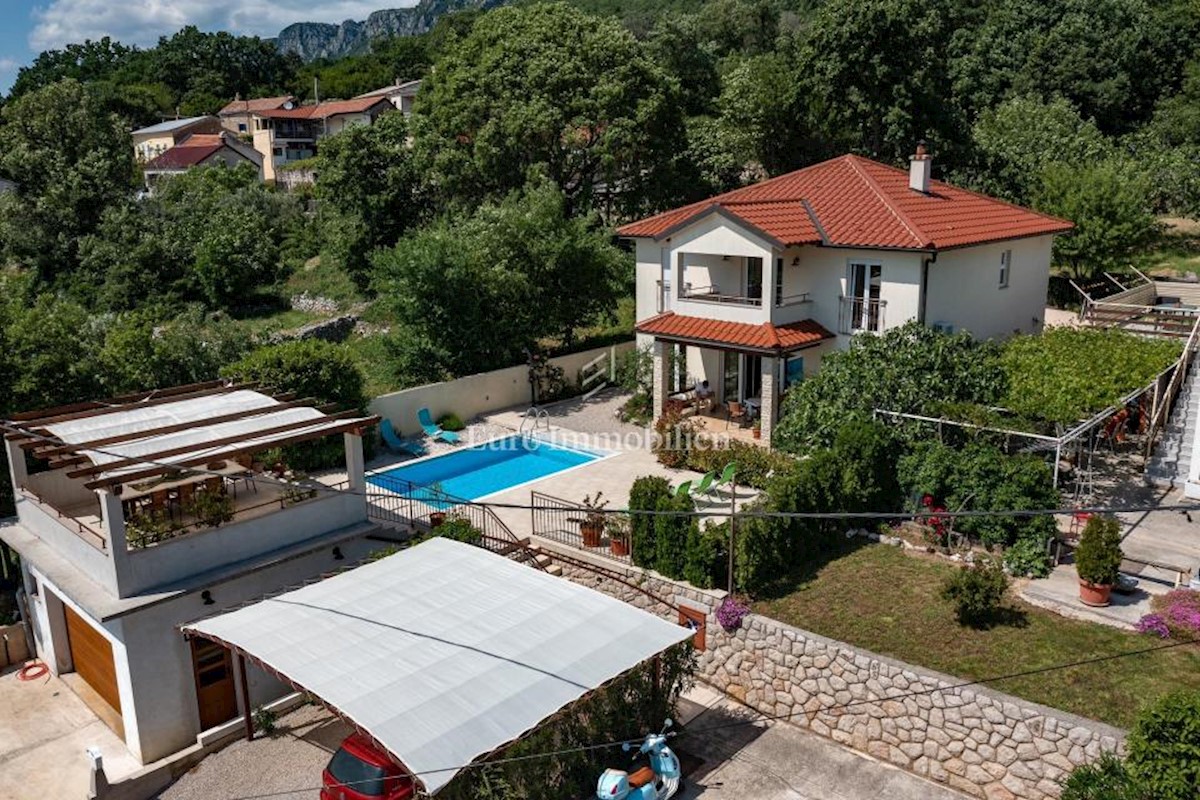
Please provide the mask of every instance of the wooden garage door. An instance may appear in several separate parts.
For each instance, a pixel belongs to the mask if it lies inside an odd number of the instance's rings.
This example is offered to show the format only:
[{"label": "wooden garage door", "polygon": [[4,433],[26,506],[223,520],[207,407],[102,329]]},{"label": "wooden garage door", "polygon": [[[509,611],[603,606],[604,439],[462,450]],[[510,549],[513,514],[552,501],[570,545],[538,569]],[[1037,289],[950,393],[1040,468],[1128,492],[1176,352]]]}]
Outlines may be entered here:
[{"label": "wooden garage door", "polygon": [[70,647],[75,670],[84,681],[90,686],[120,715],[121,708],[111,643],[68,606],[64,605]]}]

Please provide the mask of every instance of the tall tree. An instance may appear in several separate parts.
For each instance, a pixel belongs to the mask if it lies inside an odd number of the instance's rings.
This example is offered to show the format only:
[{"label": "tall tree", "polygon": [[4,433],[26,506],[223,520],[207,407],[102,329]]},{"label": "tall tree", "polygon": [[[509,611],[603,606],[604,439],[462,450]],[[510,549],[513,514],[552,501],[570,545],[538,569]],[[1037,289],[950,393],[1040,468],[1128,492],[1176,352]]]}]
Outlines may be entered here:
[{"label": "tall tree", "polygon": [[523,195],[515,194],[498,204],[481,206],[472,216],[452,222],[443,221],[416,232],[377,257],[377,289],[399,324],[393,343],[397,375],[406,380],[425,381],[472,373],[523,361],[524,351],[548,336],[569,341],[575,328],[612,307],[620,293],[627,290],[631,270],[627,255],[612,244],[608,231],[594,227],[594,219],[567,216],[565,198],[551,182],[541,179]]},{"label": "tall tree", "polygon": [[79,265],[79,240],[96,229],[105,208],[129,195],[133,186],[134,169],[131,139],[121,119],[108,112],[92,91],[74,79],[66,79],[24,95],[3,107],[0,131],[0,172],[18,183],[18,192],[6,199],[4,213],[0,215],[0,245],[8,258],[34,268],[43,281],[50,284]]},{"label": "tall tree", "polygon": [[369,284],[370,254],[378,248],[394,245],[405,231],[421,218],[423,211],[421,177],[408,142],[408,127],[402,114],[395,113],[382,116],[372,126],[357,126],[323,140],[316,169],[319,176],[316,191],[320,201],[326,253],[345,268],[363,289]]},{"label": "tall tree", "polygon": [[537,165],[562,189],[571,210],[592,207],[602,190],[619,212],[632,215],[651,207],[664,190],[661,176],[670,166],[682,127],[678,87],[644,52],[638,42],[614,20],[594,17],[560,3],[499,8],[478,19],[470,33],[440,59],[418,98],[414,126],[418,149],[427,157],[436,184],[448,199],[473,207],[485,198],[500,198],[523,185],[528,168]]}]

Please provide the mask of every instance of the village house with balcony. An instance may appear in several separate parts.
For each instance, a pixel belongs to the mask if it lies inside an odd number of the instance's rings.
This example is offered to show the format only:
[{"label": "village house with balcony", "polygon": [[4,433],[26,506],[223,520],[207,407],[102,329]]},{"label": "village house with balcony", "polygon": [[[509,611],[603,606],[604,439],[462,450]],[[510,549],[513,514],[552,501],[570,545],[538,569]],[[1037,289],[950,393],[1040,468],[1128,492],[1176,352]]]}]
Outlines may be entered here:
[{"label": "village house with balcony", "polygon": [[[361,436],[378,420],[355,411],[336,413],[287,396],[274,397],[252,389],[214,382],[14,415],[5,439],[18,517],[0,526],[0,540],[20,555],[24,619],[28,620],[38,656],[78,694],[125,742],[130,753],[144,765],[187,747],[231,723],[242,708],[263,704],[291,691],[273,676],[249,663],[235,666],[227,650],[204,640],[186,640],[179,627],[314,579],[360,559],[381,545],[366,538],[379,530],[368,521]],[[324,484],[287,470],[288,447],[339,435],[344,445],[345,481],[339,471]]]},{"label": "village house with balcony", "polygon": [[295,162],[311,159],[317,154],[320,139],[358,125],[370,125],[382,114],[397,110],[388,97],[371,95],[347,100],[332,101],[303,106],[294,106],[290,103],[278,108],[256,110],[251,113],[253,124],[252,136],[254,148],[262,155],[264,180],[272,182],[276,181],[282,168]]},{"label": "village house with balcony", "polygon": [[932,179],[933,160],[921,145],[905,171],[855,155],[846,155],[623,226],[617,233],[636,242],[636,327],[640,343],[654,347],[654,412],[657,419],[672,394],[689,392],[706,380],[716,418],[761,426],[761,440],[768,445],[786,388],[816,372],[825,354],[847,348],[855,336],[875,334],[914,320],[947,331],[968,331],[981,340],[1041,330],[1054,237],[1073,228],[1069,222]]}]

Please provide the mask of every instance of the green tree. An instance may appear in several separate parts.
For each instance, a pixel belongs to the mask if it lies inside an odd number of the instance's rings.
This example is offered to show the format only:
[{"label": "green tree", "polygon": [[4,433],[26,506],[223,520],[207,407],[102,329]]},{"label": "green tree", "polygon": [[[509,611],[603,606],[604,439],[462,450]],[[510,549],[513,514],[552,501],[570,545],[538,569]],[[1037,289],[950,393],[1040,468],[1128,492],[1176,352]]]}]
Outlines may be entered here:
[{"label": "green tree", "polygon": [[116,394],[190,384],[216,378],[222,367],[244,356],[250,345],[248,335],[232,323],[210,321],[196,308],[174,318],[167,317],[153,309],[143,309],[117,318],[108,329],[98,356],[105,394]]},{"label": "green tree", "polygon": [[68,44],[62,50],[53,49],[41,52],[28,66],[21,67],[10,91],[9,98],[14,99],[67,78],[82,82],[91,82],[110,78],[122,67],[126,65],[137,51],[105,36],[98,40],[86,40],[80,44]]},{"label": "green tree", "polygon": [[815,13],[798,49],[796,73],[802,82],[803,100],[812,121],[820,126],[826,140],[834,150],[852,150],[886,160],[907,159],[918,139],[928,139],[945,164],[954,162],[954,144],[963,141],[963,123],[954,104],[946,102],[949,72],[948,54],[952,36],[963,21],[964,6],[951,0],[830,0]]},{"label": "green tree", "polygon": [[134,173],[131,139],[122,121],[104,108],[91,90],[71,78],[28,93],[3,107],[0,128],[0,171],[19,185],[15,197],[7,199],[0,221],[0,245],[9,259],[33,267],[43,282],[50,284],[75,269],[79,261],[79,240],[96,229],[106,208],[131,193]]},{"label": "green tree", "polygon": [[1129,257],[1150,242],[1157,233],[1157,223],[1150,210],[1149,189],[1146,176],[1127,160],[1114,158],[1099,163],[1079,166],[1052,163],[1044,170],[1042,186],[1035,196],[1034,204],[1037,209],[1073,221],[1076,227],[1070,234],[1055,238],[1053,254],[1055,264],[1065,269],[1076,279],[1085,279],[1123,265]]},{"label": "green tree", "polygon": [[205,301],[212,307],[223,308],[238,304],[259,287],[272,285],[278,276],[279,245],[269,219],[260,214],[250,213],[231,205],[225,205],[216,210],[206,221],[208,227],[197,242],[194,254],[193,276]]},{"label": "green tree", "polygon": [[577,325],[611,309],[628,283],[630,268],[627,255],[612,244],[609,234],[585,217],[568,217],[564,196],[550,183],[538,180],[522,195],[514,194],[500,204],[483,206],[473,215],[454,222],[442,221],[413,233],[376,257],[377,289],[399,325],[391,342],[398,374],[408,381],[437,380],[523,362],[526,350],[547,337],[570,342]]},{"label": "green tree", "polygon": [[758,165],[769,175],[777,175],[816,161],[828,154],[810,127],[799,75],[792,64],[781,54],[772,53],[743,59],[725,73],[719,103],[722,134],[739,166]]},{"label": "green tree", "polygon": [[850,349],[823,357],[820,373],[789,390],[784,402],[784,415],[773,435],[773,444],[788,452],[801,453],[832,444],[838,430],[852,417],[868,417],[875,408],[919,414],[933,403],[967,403],[994,404],[1003,394],[1005,382],[996,344],[975,342],[967,331],[944,335],[914,321],[876,336],[855,337]]},{"label": "green tree", "polygon": [[570,213],[598,204],[597,191],[605,191],[603,202],[630,216],[651,207],[667,188],[661,178],[672,168],[682,119],[678,88],[631,35],[613,20],[590,16],[561,3],[499,8],[480,18],[466,37],[448,49],[426,81],[417,102],[414,125],[417,147],[430,164],[433,182],[446,198],[471,207],[488,198],[497,199],[524,185],[529,167],[540,167],[564,193]]},{"label": "green tree", "polygon": [[1200,795],[1200,692],[1175,692],[1159,700],[1141,713],[1127,740],[1128,755],[1127,764],[1131,775],[1147,788],[1147,796],[1160,800],[1191,800]]},{"label": "green tree", "polygon": [[1082,119],[1066,99],[1058,98],[1046,103],[1033,95],[1012,98],[984,112],[972,129],[972,140],[977,152],[978,167],[972,181],[980,190],[1017,203],[1027,204],[1041,187],[1044,169],[1051,163],[1063,163],[1077,167],[1096,163],[1113,154],[1113,146],[1092,122]]},{"label": "green tree", "polygon": [[402,114],[394,113],[381,116],[372,126],[356,126],[323,140],[316,168],[319,178],[315,193],[321,201],[322,226],[328,254],[354,276],[361,289],[369,283],[369,257],[377,248],[393,246],[405,231],[421,218],[423,211],[421,178],[408,142],[408,129]]},{"label": "green tree", "polygon": [[715,50],[704,42],[698,22],[694,16],[669,14],[658,19],[646,42],[647,53],[680,85],[684,112],[690,116],[713,112],[720,86]]},{"label": "green tree", "polygon": [[366,406],[365,377],[348,350],[331,343],[311,339],[293,341],[259,348],[240,360],[221,369],[222,376],[242,381],[256,381],[276,392],[290,392],[305,398],[312,397],[318,404],[333,403],[347,409],[360,409]]}]

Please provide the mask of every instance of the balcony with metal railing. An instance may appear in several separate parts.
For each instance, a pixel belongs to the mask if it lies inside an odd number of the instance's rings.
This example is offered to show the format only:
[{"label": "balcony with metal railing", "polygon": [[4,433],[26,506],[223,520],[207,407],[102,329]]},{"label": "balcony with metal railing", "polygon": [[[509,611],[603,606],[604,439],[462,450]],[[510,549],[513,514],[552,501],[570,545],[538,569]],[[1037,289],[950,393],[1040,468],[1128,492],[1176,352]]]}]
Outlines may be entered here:
[{"label": "balcony with metal railing", "polygon": [[839,333],[848,335],[862,331],[879,332],[885,328],[885,313],[887,301],[882,299],[872,298],[841,296],[839,307]]}]

